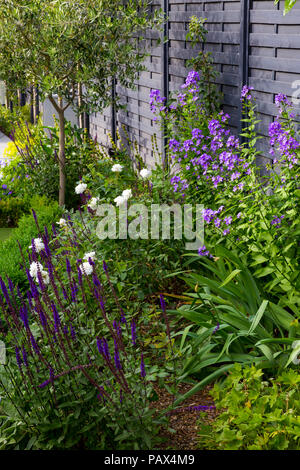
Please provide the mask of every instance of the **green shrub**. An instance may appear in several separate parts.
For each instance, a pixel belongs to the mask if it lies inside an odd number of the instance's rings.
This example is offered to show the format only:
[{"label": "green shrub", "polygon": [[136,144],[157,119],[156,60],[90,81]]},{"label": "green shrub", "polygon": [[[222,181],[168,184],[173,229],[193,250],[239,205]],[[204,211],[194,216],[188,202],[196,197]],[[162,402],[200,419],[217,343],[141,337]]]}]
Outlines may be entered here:
[{"label": "green shrub", "polygon": [[[9,239],[0,244],[0,276],[4,279],[8,277],[21,288],[24,288],[27,284],[27,280],[26,273],[23,267],[22,257],[19,248],[18,241],[25,254],[30,244],[32,239],[38,235],[38,231],[32,214],[28,214],[22,216],[17,227]],[[50,202],[44,197],[34,197],[30,202],[29,207],[35,210],[41,230],[47,225],[48,230],[54,222],[58,220],[61,214],[61,210],[57,203],[52,201]]]},{"label": "green shrub", "polygon": [[222,385],[217,384],[211,393],[216,403],[216,408],[222,412],[211,425],[205,425],[201,419],[199,435],[199,448],[204,449],[231,450],[300,450],[300,375],[294,370],[290,369],[271,381],[263,381],[263,372],[253,366],[242,369],[241,365],[236,365]]},{"label": "green shrub", "polygon": [[0,201],[0,227],[16,227],[19,220],[24,213],[29,213],[30,203],[28,199],[12,198],[8,198],[8,199]]},{"label": "green shrub", "polygon": [[14,107],[14,110],[12,111],[3,106],[0,106],[0,129],[4,134],[8,136],[12,133],[20,119],[26,122],[30,123],[30,106],[31,105],[27,104],[21,107],[19,106]]}]

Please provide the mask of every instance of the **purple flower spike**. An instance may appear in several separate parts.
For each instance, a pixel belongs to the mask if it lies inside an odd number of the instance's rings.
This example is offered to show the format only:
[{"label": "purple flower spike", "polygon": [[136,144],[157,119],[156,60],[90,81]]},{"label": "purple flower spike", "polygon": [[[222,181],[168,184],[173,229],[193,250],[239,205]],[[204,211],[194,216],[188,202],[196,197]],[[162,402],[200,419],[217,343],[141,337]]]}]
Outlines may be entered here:
[{"label": "purple flower spike", "polygon": [[166,312],[166,306],[164,298],[162,294],[160,294],[160,302],[161,308],[163,312]]},{"label": "purple flower spike", "polygon": [[107,265],[105,261],[103,261],[103,269],[106,274],[108,273],[108,269]]},{"label": "purple flower spike", "polygon": [[55,332],[59,332],[58,331],[60,324],[60,320],[58,312],[56,306],[54,302],[53,303],[52,301],[51,306],[53,312],[54,326]]},{"label": "purple flower spike", "polygon": [[20,351],[18,347],[15,347],[16,361],[19,368],[20,370],[22,366],[22,359],[21,361]]},{"label": "purple flower spike", "polygon": [[144,378],[146,377],[146,374],[144,361],[143,352],[141,355],[141,367],[140,365],[141,373],[141,377]]},{"label": "purple flower spike", "polygon": [[132,320],[131,325],[131,338],[133,346],[137,345],[136,344],[136,338],[137,340],[136,331],[136,325],[134,321],[135,320]]},{"label": "purple flower spike", "polygon": [[121,370],[122,368],[122,366],[120,360],[119,353],[116,341],[114,341],[114,359],[117,370]]},{"label": "purple flower spike", "polygon": [[23,361],[26,367],[29,367],[27,356],[27,353],[24,346],[23,345],[22,351]]}]

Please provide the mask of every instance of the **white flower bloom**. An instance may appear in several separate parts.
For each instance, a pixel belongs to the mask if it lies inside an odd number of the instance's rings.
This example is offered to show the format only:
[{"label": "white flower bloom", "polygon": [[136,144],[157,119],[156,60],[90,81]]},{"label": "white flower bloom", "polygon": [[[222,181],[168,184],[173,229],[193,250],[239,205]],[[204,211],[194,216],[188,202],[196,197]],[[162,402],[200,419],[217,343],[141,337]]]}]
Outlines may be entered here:
[{"label": "white flower bloom", "polygon": [[58,222],[55,222],[62,227],[63,226],[67,226],[67,223],[65,219],[61,218]]},{"label": "white flower bloom", "polygon": [[88,262],[85,262],[80,265],[79,264],[79,268],[82,273],[83,274],[88,275],[92,274],[93,270],[93,266]]},{"label": "white flower bloom", "polygon": [[116,204],[116,206],[120,206],[121,204],[125,203],[126,199],[122,196],[117,196],[114,200],[114,201]]},{"label": "white flower bloom", "polygon": [[[41,272],[41,273],[43,281],[45,284],[49,284],[50,281],[48,272],[44,271]],[[37,279],[38,281],[38,278]]]},{"label": "white flower bloom", "polygon": [[91,199],[87,205],[91,210],[96,210],[97,208],[97,204],[99,199],[98,197],[95,197],[91,198]]},{"label": "white flower bloom", "polygon": [[151,171],[145,168],[140,171],[140,176],[143,178],[147,178],[151,175]]},{"label": "white flower bloom", "polygon": [[119,164],[114,164],[111,169],[112,172],[121,172],[123,168],[123,166]]},{"label": "white flower bloom", "polygon": [[127,201],[132,195],[132,191],[131,189],[127,189],[122,192],[122,197],[125,198],[123,199]]},{"label": "white flower bloom", "polygon": [[[42,239],[40,238],[36,238],[35,240],[34,238],[34,243],[36,252],[38,253],[43,250],[45,249],[45,247]],[[32,249],[32,245],[30,245],[29,248]]]},{"label": "white flower bloom", "polygon": [[95,252],[88,252],[90,253],[86,253],[83,257],[83,259],[88,261],[90,257],[93,262],[95,258]]},{"label": "white flower bloom", "polygon": [[38,273],[38,269],[39,269],[41,273],[43,271],[43,267],[41,263],[37,262],[32,262],[30,266],[30,273],[31,277],[37,277]]},{"label": "white flower bloom", "polygon": [[78,184],[75,188],[75,192],[76,194],[80,194],[84,193],[85,189],[86,191],[87,185],[87,184],[81,182],[81,183]]}]

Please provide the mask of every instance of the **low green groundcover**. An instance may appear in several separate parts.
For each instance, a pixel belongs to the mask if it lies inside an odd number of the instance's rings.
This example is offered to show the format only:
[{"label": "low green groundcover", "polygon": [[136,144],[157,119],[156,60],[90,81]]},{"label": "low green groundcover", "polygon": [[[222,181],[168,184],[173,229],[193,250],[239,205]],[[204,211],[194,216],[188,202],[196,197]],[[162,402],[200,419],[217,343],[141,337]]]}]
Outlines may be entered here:
[{"label": "low green groundcover", "polygon": [[0,228],[0,241],[3,241],[9,238],[13,230],[13,228],[9,228],[5,227],[6,228]]}]

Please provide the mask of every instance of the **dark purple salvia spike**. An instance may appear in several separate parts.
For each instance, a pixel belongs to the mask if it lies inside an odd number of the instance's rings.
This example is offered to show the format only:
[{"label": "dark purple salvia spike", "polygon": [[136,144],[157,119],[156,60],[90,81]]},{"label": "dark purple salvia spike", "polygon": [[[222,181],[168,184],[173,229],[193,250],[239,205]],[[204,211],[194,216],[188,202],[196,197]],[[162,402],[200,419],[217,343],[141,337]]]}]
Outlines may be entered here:
[{"label": "dark purple salvia spike", "polygon": [[160,302],[161,308],[164,313],[166,312],[166,306],[164,298],[162,294],[160,294]]},{"label": "dark purple salvia spike", "polygon": [[32,209],[32,213],[37,227],[39,232],[40,232],[40,230],[37,217],[36,212],[35,213],[34,209]]},{"label": "dark purple salvia spike", "polygon": [[43,236],[43,240],[45,249],[45,253],[48,258],[51,258],[51,252],[49,246],[48,241],[46,237],[47,236]]},{"label": "dark purple salvia spike", "polygon": [[45,313],[40,309],[38,313],[39,313],[39,316],[41,324],[44,330],[46,331],[47,325],[47,319]]},{"label": "dark purple salvia spike", "polygon": [[2,278],[0,276],[0,283],[1,289],[3,293],[5,299],[8,305],[11,305],[10,297],[8,293],[6,285]]},{"label": "dark purple salvia spike", "polygon": [[96,273],[94,271],[93,273],[93,282],[95,286],[100,288],[102,287],[99,279]]},{"label": "dark purple salvia spike", "polygon": [[10,292],[13,297],[14,294],[14,285],[10,278],[8,278],[8,284]]},{"label": "dark purple salvia spike", "polygon": [[122,337],[122,333],[120,324],[119,322],[115,322],[117,321],[115,320],[114,319],[113,326],[116,332],[118,337],[120,338]]},{"label": "dark purple salvia spike", "polygon": [[40,356],[40,351],[38,346],[33,335],[31,333],[30,338],[32,347],[36,354]]},{"label": "dark purple salvia spike", "polygon": [[115,365],[118,371],[122,369],[122,366],[120,360],[119,351],[117,345],[116,340],[114,340],[114,357]]},{"label": "dark purple salvia spike", "polygon": [[166,324],[167,333],[169,340],[172,346],[171,339],[171,335],[169,323],[168,318],[166,312],[166,306],[164,298],[162,294],[160,294],[160,301],[161,307]]},{"label": "dark purple salvia spike", "polygon": [[145,366],[143,353],[141,353],[141,363],[140,367],[141,373],[141,377],[144,379],[146,376]]},{"label": "dark purple salvia spike", "polygon": [[103,351],[104,355],[107,360],[110,361],[111,359],[110,353],[109,351],[108,344],[105,338],[102,339]]},{"label": "dark purple salvia spike", "polygon": [[69,300],[68,295],[64,287],[62,289],[63,295],[65,300],[68,301]]},{"label": "dark purple salvia spike", "polygon": [[43,291],[45,290],[45,286],[42,276],[41,272],[39,268],[38,266],[37,275],[39,286],[42,292]]},{"label": "dark purple salvia spike", "polygon": [[97,288],[95,288],[94,291],[95,298],[98,300],[100,300],[100,296],[99,292]]},{"label": "dark purple salvia spike", "polygon": [[105,261],[103,261],[103,269],[106,274],[108,273],[108,269],[107,265]]},{"label": "dark purple salvia spike", "polygon": [[46,225],[44,228],[45,238],[47,241],[48,243],[49,239],[49,235],[48,230]]},{"label": "dark purple salvia spike", "polygon": [[52,225],[52,231],[55,238],[57,235],[56,227],[54,223]]},{"label": "dark purple salvia spike", "polygon": [[66,258],[66,266],[68,275],[71,276],[71,271],[72,271],[70,262],[68,258]]},{"label": "dark purple salvia spike", "polygon": [[28,369],[29,365],[28,362],[27,353],[25,348],[23,345],[22,350],[22,355],[24,364]]},{"label": "dark purple salvia spike", "polygon": [[37,261],[37,256],[35,244],[34,237],[31,242],[32,250],[32,259],[33,261]]},{"label": "dark purple salvia spike", "polygon": [[53,385],[54,381],[54,372],[52,367],[50,365],[49,370],[50,381]]},{"label": "dark purple salvia spike", "polygon": [[32,280],[31,284],[30,289],[31,287],[31,292],[33,299],[37,299],[39,297],[39,293],[36,285]]},{"label": "dark purple salvia spike", "polygon": [[58,332],[60,324],[60,318],[55,304],[52,300],[51,305],[51,307],[53,312],[54,326],[55,332]]},{"label": "dark purple salvia spike", "polygon": [[27,293],[27,297],[30,309],[31,311],[32,309],[32,294],[30,290],[28,290]]},{"label": "dark purple salvia spike", "polygon": [[101,355],[104,355],[103,347],[102,345],[102,341],[101,339],[97,337],[97,346],[98,350]]},{"label": "dark purple salvia spike", "polygon": [[65,324],[63,327],[63,333],[66,337],[68,335],[69,331],[68,332],[68,328]]},{"label": "dark purple salvia spike", "polygon": [[22,366],[22,362],[20,353],[20,349],[17,347],[15,347],[16,361],[19,368],[21,371]]},{"label": "dark purple salvia spike", "polygon": [[23,322],[25,329],[29,329],[28,314],[27,308],[26,305],[24,305],[20,307],[20,317]]},{"label": "dark purple salvia spike", "polygon": [[220,325],[218,322],[217,325],[214,329],[212,333],[213,334],[214,334],[219,330],[220,326]]},{"label": "dark purple salvia spike", "polygon": [[83,285],[82,277],[82,273],[80,268],[78,264],[77,266],[78,280],[80,287],[84,286]]},{"label": "dark purple salvia spike", "polygon": [[74,342],[76,339],[76,332],[72,324],[73,323],[70,323],[70,327],[71,337]]},{"label": "dark purple salvia spike", "polygon": [[131,340],[134,347],[136,344],[136,338],[137,340],[136,331],[136,325],[134,320],[132,320],[131,323]]}]

